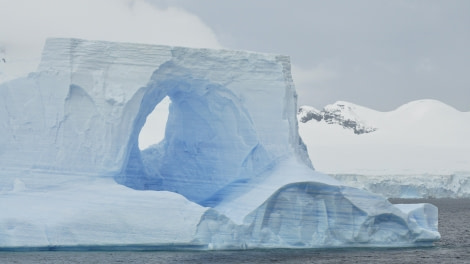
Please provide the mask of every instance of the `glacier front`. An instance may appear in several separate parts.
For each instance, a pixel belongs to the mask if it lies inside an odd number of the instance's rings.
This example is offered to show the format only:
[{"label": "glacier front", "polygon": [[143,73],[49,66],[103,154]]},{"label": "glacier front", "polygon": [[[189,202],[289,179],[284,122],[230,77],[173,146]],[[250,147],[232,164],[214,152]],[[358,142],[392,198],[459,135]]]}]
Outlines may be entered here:
[{"label": "glacier front", "polygon": [[[437,228],[437,208],[428,204],[408,206],[391,204],[383,197],[349,187],[314,170],[298,132],[296,94],[290,72],[289,58],[285,56],[238,51],[201,49],[69,39],[49,39],[46,43],[40,64],[36,72],[0,85],[0,247],[104,246],[149,245],[175,247],[182,245],[208,249],[278,247],[399,246],[431,243],[440,238]],[[171,101],[164,139],[159,143],[141,151],[139,147],[139,134],[149,114],[167,96]]]}]

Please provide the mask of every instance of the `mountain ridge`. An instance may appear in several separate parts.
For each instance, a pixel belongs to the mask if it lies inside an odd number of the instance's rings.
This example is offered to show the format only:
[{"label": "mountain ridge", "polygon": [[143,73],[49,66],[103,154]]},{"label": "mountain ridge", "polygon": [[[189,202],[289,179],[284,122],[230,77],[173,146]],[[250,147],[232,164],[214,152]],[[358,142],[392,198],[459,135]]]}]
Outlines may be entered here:
[{"label": "mountain ridge", "polygon": [[[470,112],[463,112],[436,100],[424,100],[411,101],[390,112],[381,112],[351,103],[340,101],[326,107],[326,111],[336,110],[339,118],[336,123],[329,123],[322,119],[318,121],[312,118],[304,120],[316,109],[302,106],[298,112],[299,132],[308,149],[309,155],[315,166],[319,171],[335,174],[351,173],[372,175],[425,173],[436,174],[449,174],[459,171],[470,171],[470,141],[468,137],[470,133]],[[364,124],[377,129],[368,133],[357,134],[350,128],[341,124],[348,119],[356,120],[358,124]]]},{"label": "mountain ridge", "polygon": [[387,127],[386,123],[392,121],[396,122],[396,119],[403,119],[410,118],[409,122],[423,120],[431,116],[444,115],[455,115],[470,116],[470,112],[459,111],[455,108],[440,101],[432,99],[422,99],[409,102],[402,105],[393,110],[384,112],[376,110],[345,101],[336,101],[335,103],[326,105],[321,111],[314,107],[306,105],[300,106],[298,112],[298,122],[305,123],[315,120],[318,122],[324,122],[328,124],[335,124],[347,129],[352,129],[355,134],[359,135],[373,132],[383,127]]}]

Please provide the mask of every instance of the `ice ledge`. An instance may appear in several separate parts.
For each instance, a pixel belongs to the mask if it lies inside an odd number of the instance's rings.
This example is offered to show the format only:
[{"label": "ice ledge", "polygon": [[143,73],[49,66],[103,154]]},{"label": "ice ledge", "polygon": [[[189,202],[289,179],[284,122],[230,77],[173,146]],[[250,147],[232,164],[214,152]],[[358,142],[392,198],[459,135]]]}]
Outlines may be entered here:
[{"label": "ice ledge", "polygon": [[139,247],[171,250],[186,249],[204,250],[211,249],[286,248],[365,247],[394,247],[430,245],[440,238],[437,228],[437,208],[429,204],[405,205],[392,205],[384,198],[353,188],[316,182],[298,182],[284,185],[245,217],[243,224],[237,224],[228,217],[215,209],[205,208],[189,201],[177,194],[169,192],[139,191],[130,189],[106,179],[96,180],[76,183],[60,189],[43,192],[28,190],[16,190],[0,195],[0,248],[7,250],[26,248],[71,248],[78,249]]},{"label": "ice ledge", "polygon": [[276,248],[280,247],[293,248],[356,247],[392,247],[426,245],[432,245],[433,241],[440,239],[440,235],[437,229],[437,207],[430,204],[406,205],[393,205],[381,196],[374,196],[364,191],[348,187],[331,185],[315,182],[300,182],[286,185],[279,189],[260,206],[246,217],[243,224],[236,224],[228,218],[214,210],[209,210],[205,212],[198,226],[195,242],[208,244],[210,248],[217,249]]}]

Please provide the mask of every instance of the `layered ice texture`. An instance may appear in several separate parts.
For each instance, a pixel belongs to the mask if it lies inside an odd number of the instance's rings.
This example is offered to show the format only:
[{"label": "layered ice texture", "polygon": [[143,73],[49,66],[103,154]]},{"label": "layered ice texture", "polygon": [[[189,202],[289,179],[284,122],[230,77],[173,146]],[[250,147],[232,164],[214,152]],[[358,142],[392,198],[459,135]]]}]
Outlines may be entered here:
[{"label": "layered ice texture", "polygon": [[[385,198],[361,190],[343,186],[340,182],[314,170],[298,132],[296,98],[288,57],[239,51],[199,49],[67,39],[48,39],[38,71],[0,85],[0,247],[107,246],[146,245],[171,247],[190,246],[206,249],[285,247],[401,246],[432,243],[440,237],[437,228],[437,208],[428,204],[404,206],[390,204]],[[149,114],[167,96],[171,101],[164,139],[159,143],[141,151],[139,147],[139,134]]]}]

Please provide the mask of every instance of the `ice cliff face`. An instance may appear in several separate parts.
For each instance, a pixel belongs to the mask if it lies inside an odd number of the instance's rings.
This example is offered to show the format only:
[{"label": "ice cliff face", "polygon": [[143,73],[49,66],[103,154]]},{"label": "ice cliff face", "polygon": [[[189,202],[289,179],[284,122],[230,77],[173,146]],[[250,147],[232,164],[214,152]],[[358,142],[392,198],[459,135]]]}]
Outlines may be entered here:
[{"label": "ice cliff face", "polygon": [[[231,51],[215,51],[143,45],[133,45],[63,39],[48,40],[38,72],[29,78],[7,83],[1,91],[5,106],[2,147],[2,168],[22,167],[55,171],[68,171],[74,174],[114,175],[117,181],[136,189],[164,189],[178,192],[195,201],[202,201],[224,186],[235,181],[253,178],[280,158],[294,154],[311,167],[305,148],[300,140],[292,113],[296,109],[295,92],[290,75],[288,57]],[[157,164],[144,166],[138,146],[138,136],[147,116],[166,95],[172,100],[163,150]],[[257,103],[262,99],[271,101],[277,107],[266,110]],[[277,128],[281,133],[270,133]],[[18,156],[35,158],[17,159]]]},{"label": "ice cliff face", "polygon": [[[49,39],[46,44],[38,71],[26,76],[0,85],[0,212],[0,247],[72,245],[191,245],[206,248],[283,247],[312,247],[393,243],[399,245],[433,241],[439,238],[437,230],[437,209],[431,205],[418,205],[411,211],[391,205],[383,198],[351,188],[345,190],[338,181],[314,171],[298,131],[296,115],[296,94],[291,77],[289,59],[283,56],[236,51],[213,50],[65,39]],[[171,101],[164,141],[141,152],[138,146],[138,137],[149,113],[167,95]],[[341,230],[350,225],[352,233],[340,235]],[[428,210],[429,214],[418,214],[418,210]]]}]

